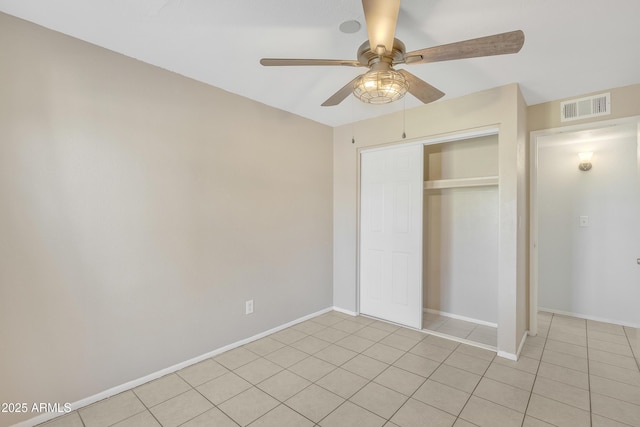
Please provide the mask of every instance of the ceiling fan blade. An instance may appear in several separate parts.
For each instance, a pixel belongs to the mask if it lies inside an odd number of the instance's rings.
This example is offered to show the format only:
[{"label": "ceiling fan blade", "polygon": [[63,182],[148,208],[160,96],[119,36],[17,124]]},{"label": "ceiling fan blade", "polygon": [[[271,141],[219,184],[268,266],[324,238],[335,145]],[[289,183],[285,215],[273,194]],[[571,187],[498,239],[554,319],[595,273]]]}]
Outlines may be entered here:
[{"label": "ceiling fan blade", "polygon": [[261,58],[260,63],[264,66],[344,66],[361,67],[365,66],[358,61],[350,60],[315,59],[292,59],[270,58]]},{"label": "ceiling fan blade", "polygon": [[436,62],[460,59],[517,53],[522,48],[524,41],[524,33],[520,30],[509,32],[443,45],[433,47],[409,52],[405,54],[405,62],[408,64],[415,64]]},{"label": "ceiling fan blade", "polygon": [[362,0],[365,17],[371,50],[382,55],[384,51],[380,52],[377,48],[382,45],[387,52],[392,52],[398,15],[400,7],[400,0]]},{"label": "ceiling fan blade", "polygon": [[325,101],[321,106],[334,106],[339,104],[345,99],[353,92],[354,86],[356,82],[361,76],[357,76]]},{"label": "ceiling fan blade", "polygon": [[436,88],[405,70],[399,70],[399,71],[409,83],[409,87],[408,91],[414,96],[424,103],[429,103],[437,100],[444,96],[445,94]]}]

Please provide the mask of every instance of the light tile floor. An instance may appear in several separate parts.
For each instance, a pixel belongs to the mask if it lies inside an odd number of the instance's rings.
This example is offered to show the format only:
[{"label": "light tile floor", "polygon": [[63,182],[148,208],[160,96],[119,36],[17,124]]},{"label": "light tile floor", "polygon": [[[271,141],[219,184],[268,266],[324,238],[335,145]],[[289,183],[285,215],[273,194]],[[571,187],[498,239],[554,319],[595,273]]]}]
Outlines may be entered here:
[{"label": "light tile floor", "polygon": [[250,427],[377,426],[400,427],[419,426],[438,427],[505,426],[532,427],[552,426],[582,427],[640,426],[640,330],[545,313],[539,313],[539,335],[528,339],[518,362],[506,360],[489,351],[363,317],[350,317],[334,311],[292,327],[43,424],[47,427],[94,427],[103,426],[132,427],[183,426]]},{"label": "light tile floor", "polygon": [[494,351],[497,346],[497,328],[444,316],[437,314],[425,312],[423,316],[423,329],[428,332],[431,331],[470,341],[493,347]]}]

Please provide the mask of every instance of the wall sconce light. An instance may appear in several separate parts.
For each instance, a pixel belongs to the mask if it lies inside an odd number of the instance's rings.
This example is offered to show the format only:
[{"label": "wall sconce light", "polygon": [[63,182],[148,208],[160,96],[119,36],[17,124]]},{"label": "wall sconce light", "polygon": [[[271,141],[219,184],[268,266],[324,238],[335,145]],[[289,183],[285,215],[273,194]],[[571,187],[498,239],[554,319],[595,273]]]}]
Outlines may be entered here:
[{"label": "wall sconce light", "polygon": [[591,169],[592,167],[591,159],[593,154],[593,152],[583,152],[578,154],[580,161],[579,165],[579,169],[582,171],[587,171]]}]

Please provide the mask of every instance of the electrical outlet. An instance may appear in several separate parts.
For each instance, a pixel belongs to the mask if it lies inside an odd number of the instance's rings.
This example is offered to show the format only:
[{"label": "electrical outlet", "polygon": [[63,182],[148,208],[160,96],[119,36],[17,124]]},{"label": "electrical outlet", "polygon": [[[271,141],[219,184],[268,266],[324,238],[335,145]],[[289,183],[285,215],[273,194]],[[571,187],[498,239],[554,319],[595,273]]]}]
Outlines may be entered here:
[{"label": "electrical outlet", "polygon": [[245,302],[245,315],[252,314],[254,310],[254,302],[253,300],[249,300]]}]

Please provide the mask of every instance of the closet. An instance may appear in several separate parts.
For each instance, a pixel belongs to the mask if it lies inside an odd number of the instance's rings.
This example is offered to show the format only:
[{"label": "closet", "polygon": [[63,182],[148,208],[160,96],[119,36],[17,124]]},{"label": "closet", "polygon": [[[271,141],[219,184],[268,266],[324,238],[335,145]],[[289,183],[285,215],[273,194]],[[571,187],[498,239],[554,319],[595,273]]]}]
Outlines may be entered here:
[{"label": "closet", "polygon": [[524,132],[513,137],[503,126],[473,130],[394,145],[368,148],[360,151],[359,203],[358,299],[360,313],[497,351],[498,355],[516,361],[527,335],[526,253],[526,183]]},{"label": "closet", "polygon": [[[526,104],[518,86],[514,84],[459,99],[434,103],[412,110],[410,118],[413,127],[404,139],[393,124],[402,121],[402,114],[368,121],[360,129],[353,145],[353,127],[339,127],[334,135],[334,304],[364,315],[453,337],[497,350],[498,356],[516,361],[525,343],[530,323],[529,264],[529,228],[535,225],[529,218],[528,192],[529,156]],[[412,245],[419,240],[417,262]],[[416,156],[407,150],[418,147]]]},{"label": "closet", "polygon": [[473,342],[495,350],[497,344],[498,302],[499,175],[498,161],[498,134],[481,136],[424,145],[423,150],[423,173],[424,177],[422,243],[423,328],[435,334]]}]

